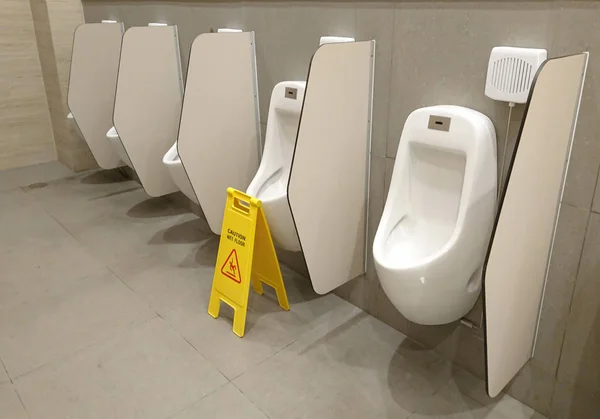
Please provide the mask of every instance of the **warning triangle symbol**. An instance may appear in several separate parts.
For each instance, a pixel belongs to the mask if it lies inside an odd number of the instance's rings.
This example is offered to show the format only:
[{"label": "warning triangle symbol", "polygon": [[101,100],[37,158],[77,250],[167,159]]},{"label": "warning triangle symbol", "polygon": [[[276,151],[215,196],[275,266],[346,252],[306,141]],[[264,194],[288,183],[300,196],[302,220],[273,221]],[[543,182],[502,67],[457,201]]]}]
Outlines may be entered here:
[{"label": "warning triangle symbol", "polygon": [[221,269],[221,273],[227,277],[238,283],[241,283],[242,279],[236,250],[234,248],[231,253],[230,253]]}]

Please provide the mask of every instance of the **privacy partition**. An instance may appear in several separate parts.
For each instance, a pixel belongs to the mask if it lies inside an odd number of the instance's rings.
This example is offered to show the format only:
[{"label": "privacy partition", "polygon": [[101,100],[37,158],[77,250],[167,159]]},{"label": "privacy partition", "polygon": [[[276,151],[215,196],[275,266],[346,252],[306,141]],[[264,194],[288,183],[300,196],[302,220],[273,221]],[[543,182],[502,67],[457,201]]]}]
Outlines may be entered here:
[{"label": "privacy partition", "polygon": [[316,51],[310,66],[304,101],[288,186],[288,198],[295,225],[313,287],[317,293],[324,294],[365,272],[366,228],[369,170],[370,139],[373,85],[374,52],[375,41],[323,45]]},{"label": "privacy partition", "polygon": [[548,60],[540,69],[534,82],[508,174],[508,183],[500,207],[484,267],[483,280],[487,386],[490,397],[498,395],[501,391],[531,357],[534,348],[536,332],[556,223],[582,92],[588,57],[587,52],[576,55]]},{"label": "privacy partition", "polygon": [[187,83],[177,144],[182,163],[209,225],[213,233],[220,234],[227,195],[226,191],[229,186],[245,192],[258,167],[261,153],[254,36],[253,32],[202,33],[193,41],[187,75]]},{"label": "privacy partition", "polygon": [[113,126],[113,114],[120,53],[124,28],[122,23],[90,23],[81,25],[75,31],[73,45],[68,94],[67,99],[69,108],[78,127],[99,166],[105,169],[110,169],[123,165],[123,163],[107,141],[106,136],[107,131]]},{"label": "privacy partition", "polygon": [[173,181],[167,167],[162,162],[163,157],[176,140],[179,126],[183,96],[183,85],[179,45],[176,26],[150,26],[146,27],[133,27],[124,32],[116,93],[114,116],[114,124],[121,141],[145,191],[151,196],[161,196],[179,190]]}]

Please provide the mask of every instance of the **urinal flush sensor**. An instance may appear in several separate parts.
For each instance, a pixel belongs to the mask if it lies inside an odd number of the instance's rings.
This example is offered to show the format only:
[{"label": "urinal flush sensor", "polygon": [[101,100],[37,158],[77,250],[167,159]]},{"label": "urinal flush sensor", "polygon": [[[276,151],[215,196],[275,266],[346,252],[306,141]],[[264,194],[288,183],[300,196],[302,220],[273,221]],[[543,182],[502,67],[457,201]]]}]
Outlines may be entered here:
[{"label": "urinal flush sensor", "polygon": [[291,99],[297,99],[297,95],[298,89],[296,88],[290,87],[286,87],[285,92],[285,97]]},{"label": "urinal flush sensor", "polygon": [[428,128],[435,130],[448,132],[450,130],[451,118],[449,117],[434,115],[430,115],[429,119]]}]

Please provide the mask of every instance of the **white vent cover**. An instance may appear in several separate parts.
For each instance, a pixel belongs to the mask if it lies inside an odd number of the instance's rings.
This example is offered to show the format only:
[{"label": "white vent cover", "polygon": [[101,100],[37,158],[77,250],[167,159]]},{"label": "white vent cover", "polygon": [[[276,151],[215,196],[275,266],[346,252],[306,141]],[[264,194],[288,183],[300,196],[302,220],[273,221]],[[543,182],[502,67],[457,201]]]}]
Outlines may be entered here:
[{"label": "white vent cover", "polygon": [[320,39],[319,46],[321,46],[325,44],[338,43],[355,42],[355,38],[351,37],[329,36],[321,36]]},{"label": "white vent cover", "polygon": [[225,28],[218,28],[217,31],[217,33],[241,33],[242,31],[241,29]]},{"label": "white vent cover", "polygon": [[496,47],[492,50],[489,61],[485,91],[486,96],[494,100],[516,103],[526,103],[528,98],[530,88],[536,73],[538,69],[547,58],[547,51],[542,49],[507,47]]}]

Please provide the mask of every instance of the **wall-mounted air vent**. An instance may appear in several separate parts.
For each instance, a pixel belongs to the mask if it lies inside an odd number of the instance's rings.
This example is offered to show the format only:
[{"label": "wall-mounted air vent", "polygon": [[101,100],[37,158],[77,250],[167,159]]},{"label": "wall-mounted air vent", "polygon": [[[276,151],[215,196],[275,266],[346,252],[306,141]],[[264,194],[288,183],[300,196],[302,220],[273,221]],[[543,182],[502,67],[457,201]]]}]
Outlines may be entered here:
[{"label": "wall-mounted air vent", "polygon": [[497,47],[492,50],[488,66],[488,70],[485,91],[486,96],[490,97],[491,99],[515,103],[526,103],[531,85],[534,77],[539,67],[547,59],[547,51],[543,49],[520,48],[506,47]]}]

